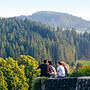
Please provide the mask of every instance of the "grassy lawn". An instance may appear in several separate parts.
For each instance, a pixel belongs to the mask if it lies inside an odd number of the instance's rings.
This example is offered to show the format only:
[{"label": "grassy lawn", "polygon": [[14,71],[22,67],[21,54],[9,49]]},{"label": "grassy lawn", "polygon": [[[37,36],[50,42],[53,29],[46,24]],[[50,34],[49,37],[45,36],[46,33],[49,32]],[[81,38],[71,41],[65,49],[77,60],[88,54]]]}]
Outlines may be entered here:
[{"label": "grassy lawn", "polygon": [[86,66],[89,66],[90,64],[90,60],[81,60],[79,61],[82,65]]}]

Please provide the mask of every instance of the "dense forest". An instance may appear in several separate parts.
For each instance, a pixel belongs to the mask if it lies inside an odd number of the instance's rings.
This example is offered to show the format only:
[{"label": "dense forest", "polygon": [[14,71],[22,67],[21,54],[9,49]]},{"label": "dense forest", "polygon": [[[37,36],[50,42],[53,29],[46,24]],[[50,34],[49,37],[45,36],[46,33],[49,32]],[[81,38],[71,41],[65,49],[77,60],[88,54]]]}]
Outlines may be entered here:
[{"label": "dense forest", "polygon": [[10,18],[1,18],[0,21],[0,57],[6,58],[9,57],[13,57],[14,59],[18,57],[20,55],[29,55],[33,57],[40,63],[45,59],[52,60],[56,63],[59,60],[63,60],[70,64],[74,63],[77,60],[83,57],[90,58],[90,33],[87,32],[83,33],[78,33],[73,30],[67,30],[63,31],[61,28],[60,30],[57,26],[57,30],[54,30],[54,28],[50,28],[52,27],[40,23],[34,22],[28,19]]}]

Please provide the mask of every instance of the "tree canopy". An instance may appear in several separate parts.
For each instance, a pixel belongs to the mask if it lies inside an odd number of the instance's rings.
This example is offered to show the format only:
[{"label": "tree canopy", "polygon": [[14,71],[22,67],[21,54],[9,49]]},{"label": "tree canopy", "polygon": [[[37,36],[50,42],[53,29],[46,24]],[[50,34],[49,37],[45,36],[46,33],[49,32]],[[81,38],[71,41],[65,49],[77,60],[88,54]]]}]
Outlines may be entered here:
[{"label": "tree canopy", "polygon": [[79,59],[83,57],[90,58],[90,33],[87,32],[83,33],[77,33],[76,31],[67,29],[68,30],[63,30],[59,28],[57,28],[56,32],[54,29],[56,28],[51,28],[51,27],[40,23],[34,22],[28,19],[24,19],[14,18],[3,18],[1,19],[0,20],[0,57],[5,58],[9,57],[13,57],[15,59],[20,55],[29,55],[33,57],[40,63],[42,63],[44,59],[46,59],[54,61],[55,63],[59,60],[63,60],[68,63],[70,64],[74,63],[77,59]]}]

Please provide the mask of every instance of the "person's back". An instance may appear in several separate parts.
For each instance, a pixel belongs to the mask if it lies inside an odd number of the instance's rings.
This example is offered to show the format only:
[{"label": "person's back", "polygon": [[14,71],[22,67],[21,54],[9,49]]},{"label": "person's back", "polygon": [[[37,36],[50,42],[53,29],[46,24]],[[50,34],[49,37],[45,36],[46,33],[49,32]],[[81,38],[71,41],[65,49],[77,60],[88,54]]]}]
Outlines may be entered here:
[{"label": "person's back", "polygon": [[56,70],[54,66],[50,65],[51,69],[52,69],[52,73],[55,74],[56,74]]},{"label": "person's back", "polygon": [[49,72],[51,72],[51,69],[49,65],[48,66],[48,61],[46,60],[44,60],[44,64],[39,65],[38,69],[41,69],[41,75],[40,76],[50,77],[49,76]]},{"label": "person's back", "polygon": [[63,66],[61,65],[59,66],[58,67],[58,76],[64,77],[65,75],[65,71]]},{"label": "person's back", "polygon": [[39,76],[48,76],[48,65],[46,64],[42,64],[38,67],[41,69],[41,75]]},{"label": "person's back", "polygon": [[64,67],[66,76],[68,76],[69,72],[69,65],[67,64],[63,61],[60,62],[64,64]]},{"label": "person's back", "polygon": [[67,76],[69,75],[69,65],[67,64],[64,65],[66,77]]},{"label": "person's back", "polygon": [[55,78],[57,73],[56,74],[56,70],[52,61],[49,61],[49,66],[51,67],[52,71],[50,78],[51,76],[51,78]]},{"label": "person's back", "polygon": [[63,65],[61,64],[63,63],[58,62],[58,66],[57,70],[58,74],[58,77],[65,77],[65,70]]}]

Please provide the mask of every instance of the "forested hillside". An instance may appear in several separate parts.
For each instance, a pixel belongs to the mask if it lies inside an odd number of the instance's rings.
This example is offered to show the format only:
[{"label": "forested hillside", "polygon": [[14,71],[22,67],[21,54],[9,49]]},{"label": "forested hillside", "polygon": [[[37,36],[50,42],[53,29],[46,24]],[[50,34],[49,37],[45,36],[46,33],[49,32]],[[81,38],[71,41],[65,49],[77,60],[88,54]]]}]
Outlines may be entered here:
[{"label": "forested hillside", "polygon": [[11,57],[15,58],[22,54],[27,55],[29,55],[35,58],[36,58],[37,61],[41,63],[44,59],[53,60],[55,62],[57,62],[59,60],[64,60],[68,63],[72,64],[74,61],[83,57],[90,57],[90,33],[85,32],[84,34],[79,34],[74,31],[64,30],[66,31],[60,30],[58,27],[56,32],[55,30],[54,32],[54,28],[52,28],[46,25],[34,22],[28,19],[24,19],[12,18],[1,18],[0,21],[0,57],[6,58],[7,57]]}]

